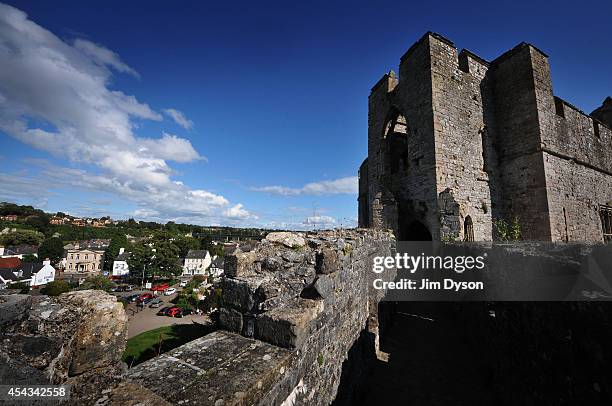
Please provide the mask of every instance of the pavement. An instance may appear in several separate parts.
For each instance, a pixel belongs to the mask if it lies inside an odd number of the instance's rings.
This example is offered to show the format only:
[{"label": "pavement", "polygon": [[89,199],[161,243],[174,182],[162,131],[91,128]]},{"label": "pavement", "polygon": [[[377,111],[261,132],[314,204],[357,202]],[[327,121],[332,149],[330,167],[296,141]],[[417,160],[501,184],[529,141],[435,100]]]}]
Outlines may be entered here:
[{"label": "pavement", "polygon": [[[148,304],[142,310],[134,303],[130,303],[126,308],[126,312],[128,316],[128,339],[141,333],[147,331],[161,327],[175,325],[196,323],[201,324],[210,324],[211,321],[207,314],[197,315],[189,315],[181,318],[177,318],[165,316],[158,316],[157,313],[162,307],[172,306],[171,302],[177,295],[181,289],[176,285],[177,293],[169,296],[161,295],[157,295],[163,302],[159,308],[150,308]],[[116,296],[125,297],[135,294],[148,293],[152,292],[149,290],[135,290],[130,292],[119,292],[115,293]]]}]

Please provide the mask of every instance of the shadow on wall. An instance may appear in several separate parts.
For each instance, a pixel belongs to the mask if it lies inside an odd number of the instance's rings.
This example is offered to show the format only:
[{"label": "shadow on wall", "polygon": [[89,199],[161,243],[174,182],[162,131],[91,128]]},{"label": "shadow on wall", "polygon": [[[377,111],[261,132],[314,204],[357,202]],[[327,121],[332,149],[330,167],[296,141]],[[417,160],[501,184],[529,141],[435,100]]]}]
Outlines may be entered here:
[{"label": "shadow on wall", "polygon": [[379,314],[386,313],[390,322],[380,328],[380,349],[389,356],[387,361],[376,360],[372,366],[358,405],[435,405],[439,406],[482,405],[612,405],[612,372],[609,367],[612,362],[612,302],[476,302],[468,303],[446,302],[380,302]]},{"label": "shadow on wall", "polygon": [[399,235],[399,241],[432,241],[432,236],[430,232],[426,226],[422,223],[416,220],[412,221],[401,218],[400,220]]}]

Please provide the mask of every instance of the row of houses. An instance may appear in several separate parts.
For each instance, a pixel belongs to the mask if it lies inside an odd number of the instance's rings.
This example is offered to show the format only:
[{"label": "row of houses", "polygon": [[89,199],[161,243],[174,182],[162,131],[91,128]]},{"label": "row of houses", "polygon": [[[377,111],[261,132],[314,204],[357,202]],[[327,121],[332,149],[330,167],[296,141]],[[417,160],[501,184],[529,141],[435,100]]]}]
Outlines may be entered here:
[{"label": "row of houses", "polygon": [[[71,224],[77,226],[82,226],[105,227],[112,224],[117,224],[117,222],[109,217],[95,218],[77,218],[69,216],[64,216],[64,217],[55,215],[57,216],[53,216],[49,219],[49,223],[53,225],[58,225]],[[5,221],[14,222],[18,220],[19,216],[15,214],[9,214],[0,216],[0,221]]]},{"label": "row of houses", "polygon": [[[65,253],[64,257],[56,267],[62,278],[72,278],[83,279],[95,275],[103,275],[115,277],[124,277],[130,274],[128,262],[129,254],[125,249],[121,248],[117,257],[113,259],[113,266],[110,275],[104,273],[105,252],[110,244],[110,239],[94,239],[90,240],[73,242],[64,246]],[[54,275],[56,271],[47,260],[42,264],[35,264],[31,266],[21,262],[25,255],[30,254],[37,256],[38,246],[21,246],[17,247],[0,247],[0,259],[13,259],[0,267],[3,271],[0,284],[6,284],[24,280],[32,286],[39,286],[48,283],[50,272]],[[217,277],[223,274],[223,257],[211,256],[207,250],[189,250],[184,259],[178,259],[183,271],[181,276],[188,277],[196,275],[209,275]],[[37,270],[34,265],[40,265]],[[226,247],[231,250],[230,246]]]},{"label": "row of houses", "polygon": [[[223,272],[223,257],[215,256],[213,258],[207,250],[189,250],[186,256],[181,262],[182,270],[183,268],[182,276],[209,275],[216,277],[221,276]],[[130,271],[128,263],[129,253],[121,248],[118,255],[113,262],[112,277],[123,277],[129,275]]]}]

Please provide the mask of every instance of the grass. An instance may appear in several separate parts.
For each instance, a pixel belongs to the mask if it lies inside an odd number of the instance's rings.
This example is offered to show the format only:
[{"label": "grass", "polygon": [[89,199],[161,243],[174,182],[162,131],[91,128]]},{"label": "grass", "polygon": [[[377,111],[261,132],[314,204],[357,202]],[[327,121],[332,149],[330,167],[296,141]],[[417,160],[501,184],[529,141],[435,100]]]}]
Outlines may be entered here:
[{"label": "grass", "polygon": [[122,359],[131,367],[200,337],[212,332],[213,328],[208,325],[194,324],[189,324],[166,326],[147,331],[128,339],[125,351]]}]

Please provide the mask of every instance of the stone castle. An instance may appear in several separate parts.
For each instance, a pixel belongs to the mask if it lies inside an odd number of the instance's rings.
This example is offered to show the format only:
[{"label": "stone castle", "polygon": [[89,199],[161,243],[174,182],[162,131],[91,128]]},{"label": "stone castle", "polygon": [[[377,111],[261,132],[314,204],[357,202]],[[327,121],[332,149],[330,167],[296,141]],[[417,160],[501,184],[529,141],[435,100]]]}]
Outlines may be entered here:
[{"label": "stone castle", "polygon": [[522,43],[489,63],[466,49],[458,52],[451,41],[435,33],[427,33],[401,57],[399,79],[394,72],[384,75],[372,89],[369,98],[368,136],[368,156],[359,169],[359,226],[393,230],[399,240],[453,239],[487,241],[495,238],[495,222],[501,219],[509,223],[517,220],[524,239],[550,241],[609,241],[612,236],[612,99],[608,97],[600,108],[588,115],[553,94],[548,56],[533,45]]}]

